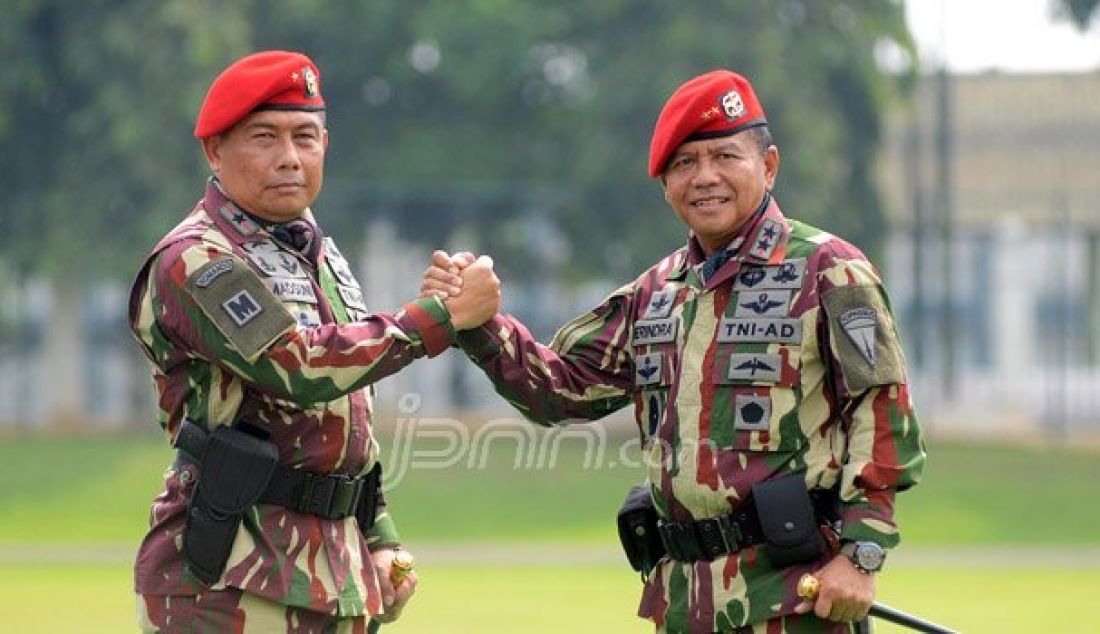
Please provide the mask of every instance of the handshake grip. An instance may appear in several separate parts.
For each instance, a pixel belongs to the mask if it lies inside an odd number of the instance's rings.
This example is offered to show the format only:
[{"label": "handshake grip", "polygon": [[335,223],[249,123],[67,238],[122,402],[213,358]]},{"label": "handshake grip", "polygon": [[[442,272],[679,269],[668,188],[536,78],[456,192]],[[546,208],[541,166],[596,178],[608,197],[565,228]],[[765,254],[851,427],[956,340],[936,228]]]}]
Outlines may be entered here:
[{"label": "handshake grip", "polygon": [[441,297],[450,314],[453,327],[458,331],[472,329],[482,325],[499,312],[501,304],[500,282],[493,270],[493,260],[487,256],[474,257],[468,253],[462,253],[451,256],[442,251],[433,252],[431,267],[426,270],[421,288],[422,296],[436,295]]}]

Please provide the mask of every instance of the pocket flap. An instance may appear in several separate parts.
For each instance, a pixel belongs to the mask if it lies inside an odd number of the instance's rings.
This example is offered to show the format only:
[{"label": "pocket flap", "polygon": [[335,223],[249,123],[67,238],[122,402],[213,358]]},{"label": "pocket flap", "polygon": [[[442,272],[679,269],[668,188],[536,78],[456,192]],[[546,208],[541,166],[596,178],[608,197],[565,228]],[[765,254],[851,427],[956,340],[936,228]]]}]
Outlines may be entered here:
[{"label": "pocket flap", "polygon": [[752,493],[762,530],[768,542],[780,547],[791,547],[801,543],[814,541],[817,528],[812,502],[806,487],[803,474],[801,472],[753,484]]},{"label": "pocket flap", "polygon": [[253,504],[265,490],[278,461],[278,453],[274,443],[235,429],[222,426],[211,432],[203,453],[200,470],[200,485],[198,491],[211,510],[228,515],[240,513]]}]

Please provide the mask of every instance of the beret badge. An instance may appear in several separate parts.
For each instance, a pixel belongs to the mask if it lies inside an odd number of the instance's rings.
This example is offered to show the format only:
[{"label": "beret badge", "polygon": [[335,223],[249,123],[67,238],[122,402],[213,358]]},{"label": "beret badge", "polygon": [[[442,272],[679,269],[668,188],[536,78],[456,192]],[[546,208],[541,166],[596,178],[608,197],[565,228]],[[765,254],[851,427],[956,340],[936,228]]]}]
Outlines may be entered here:
[{"label": "beret badge", "polygon": [[302,75],[305,86],[305,96],[308,98],[314,98],[318,93],[318,83],[317,76],[309,66],[302,67]]},{"label": "beret badge", "polygon": [[744,114],[745,110],[745,106],[742,97],[736,89],[732,89],[719,98],[719,103],[723,110],[729,122],[733,122]]}]

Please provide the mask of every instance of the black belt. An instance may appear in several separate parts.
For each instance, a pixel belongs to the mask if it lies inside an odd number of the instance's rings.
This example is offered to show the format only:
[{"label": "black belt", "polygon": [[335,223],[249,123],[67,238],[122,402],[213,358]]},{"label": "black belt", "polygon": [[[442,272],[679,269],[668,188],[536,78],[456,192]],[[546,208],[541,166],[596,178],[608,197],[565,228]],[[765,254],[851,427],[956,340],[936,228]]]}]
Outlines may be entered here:
[{"label": "black belt", "polygon": [[[271,478],[259,501],[286,507],[295,511],[335,520],[357,515],[360,504],[373,504],[379,489],[380,465],[376,464],[374,468],[365,475],[354,478],[344,474],[317,474],[298,469],[277,465]],[[181,461],[199,465],[207,435],[206,430],[194,423],[184,419],[174,445],[178,451],[177,462]],[[373,524],[373,513],[371,518],[359,518]],[[360,526],[361,530],[367,530],[371,526]]]},{"label": "black belt", "polygon": [[[658,532],[669,556],[678,561],[691,562],[702,560],[712,560],[720,556],[763,543],[765,539],[755,507],[751,499],[729,515],[684,522],[658,521]],[[816,489],[809,492],[818,521],[822,524],[831,524],[839,520],[839,510],[836,495],[832,490]]]},{"label": "black belt", "polygon": [[[266,489],[260,498],[260,502],[279,505],[301,512],[335,520],[356,515],[361,498],[368,488],[367,483],[377,471],[377,467],[366,475],[354,478],[343,474],[321,475],[278,465]],[[375,495],[375,487],[371,485],[369,495]]]}]

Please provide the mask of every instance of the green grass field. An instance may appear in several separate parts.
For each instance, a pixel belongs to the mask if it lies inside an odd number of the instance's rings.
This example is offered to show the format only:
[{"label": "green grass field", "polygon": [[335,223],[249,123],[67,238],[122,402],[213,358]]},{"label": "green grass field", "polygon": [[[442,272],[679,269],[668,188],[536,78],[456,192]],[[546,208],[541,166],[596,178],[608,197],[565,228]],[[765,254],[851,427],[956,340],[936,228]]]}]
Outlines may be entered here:
[{"label": "green grass field", "polygon": [[[417,570],[422,580],[415,602],[393,632],[649,632],[634,615],[639,585],[635,575],[616,561],[613,516],[626,490],[642,474],[623,468],[584,469],[583,448],[565,443],[554,468],[514,469],[512,446],[495,446],[483,468],[462,463],[446,470],[411,469],[388,498],[407,543],[414,552],[419,542],[425,551]],[[898,508],[905,542],[878,584],[882,601],[969,632],[1100,632],[1090,601],[1100,582],[1100,510],[1095,503],[1094,483],[1100,480],[1100,453],[1062,449],[934,443],[925,483],[902,497]],[[28,437],[0,440],[0,585],[0,609],[5,615],[4,632],[121,632],[134,630],[129,556],[143,533],[148,504],[172,455],[159,437],[138,435],[70,438]],[[494,553],[493,544],[508,553],[480,562],[478,553]],[[904,631],[879,623],[875,632]],[[543,555],[524,560],[533,545]]]},{"label": "green grass field", "polygon": [[[460,566],[446,565],[420,570],[421,584],[402,621],[385,629],[397,633],[508,633],[557,634],[561,632],[623,634],[653,631],[633,615],[637,605],[638,580],[619,566]],[[1100,576],[1096,570],[1013,569],[1009,575],[1006,571],[903,567],[891,570],[881,578],[879,592],[881,600],[968,633],[1085,633],[1098,631],[1093,600]],[[126,564],[94,565],[0,565],[0,606],[4,611],[6,632],[110,633],[134,631],[134,603],[130,591],[130,571]],[[876,621],[875,633],[904,632],[902,628]]]}]

